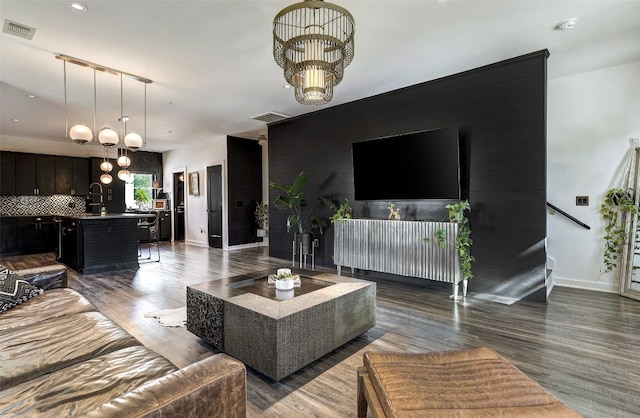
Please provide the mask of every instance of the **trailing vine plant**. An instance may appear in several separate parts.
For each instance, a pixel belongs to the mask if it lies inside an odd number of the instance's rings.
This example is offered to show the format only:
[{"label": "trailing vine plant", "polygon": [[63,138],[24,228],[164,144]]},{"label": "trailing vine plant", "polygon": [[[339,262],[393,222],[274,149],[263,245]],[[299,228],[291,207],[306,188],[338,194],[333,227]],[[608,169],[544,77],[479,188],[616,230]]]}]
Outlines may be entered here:
[{"label": "trailing vine plant", "polygon": [[[444,207],[448,210],[449,221],[458,224],[458,235],[456,239],[455,247],[458,253],[462,278],[467,279],[473,278],[472,266],[475,261],[475,259],[470,252],[473,241],[471,238],[471,231],[468,219],[465,212],[471,212],[471,207],[467,199],[454,204],[450,204]],[[446,248],[446,230],[441,229],[436,232],[435,241],[441,248]],[[422,238],[426,242],[430,242],[431,238]]]},{"label": "trailing vine plant", "polygon": [[625,215],[633,215],[638,213],[638,208],[633,197],[633,192],[630,190],[625,190],[621,188],[613,188],[606,193],[605,198],[600,210],[603,218],[607,223],[605,230],[605,245],[604,256],[605,272],[611,272],[617,265],[617,260],[627,242],[628,236],[625,230]]},{"label": "trailing vine plant", "polygon": [[473,278],[472,265],[475,261],[475,259],[470,252],[473,242],[471,238],[471,230],[469,226],[469,221],[464,212],[471,212],[471,207],[467,199],[454,204],[447,205],[448,213],[450,222],[458,223],[458,234],[455,245],[458,252],[461,270],[461,274],[463,279]]}]

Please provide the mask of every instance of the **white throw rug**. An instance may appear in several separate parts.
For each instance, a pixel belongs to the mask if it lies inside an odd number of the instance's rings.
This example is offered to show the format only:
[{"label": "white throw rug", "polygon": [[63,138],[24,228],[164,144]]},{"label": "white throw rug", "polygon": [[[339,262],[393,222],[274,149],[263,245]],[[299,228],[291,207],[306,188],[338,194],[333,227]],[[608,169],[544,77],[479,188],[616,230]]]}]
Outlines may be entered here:
[{"label": "white throw rug", "polygon": [[186,311],[186,306],[180,308],[157,311],[145,314],[144,317],[151,318],[157,318],[160,325],[168,327],[186,327],[187,316]]}]

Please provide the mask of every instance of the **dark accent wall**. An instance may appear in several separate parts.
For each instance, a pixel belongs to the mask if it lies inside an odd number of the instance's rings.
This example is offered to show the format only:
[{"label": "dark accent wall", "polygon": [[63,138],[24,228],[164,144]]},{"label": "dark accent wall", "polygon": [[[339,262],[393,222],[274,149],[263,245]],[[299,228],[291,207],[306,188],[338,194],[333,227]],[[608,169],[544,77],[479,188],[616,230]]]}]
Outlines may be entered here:
[{"label": "dark accent wall", "polygon": [[235,245],[253,243],[261,241],[256,235],[257,226],[255,220],[254,213],[257,203],[262,201],[262,148],[258,141],[228,136],[227,141],[227,156],[228,166],[227,170],[228,198],[228,245]]},{"label": "dark accent wall", "polygon": [[[472,70],[289,119],[269,125],[269,153],[270,181],[290,184],[301,170],[306,170],[310,179],[306,189],[306,201],[309,206],[321,195],[352,201],[355,217],[386,218],[390,202],[399,207],[402,219],[446,220],[445,205],[453,201],[435,200],[389,201],[354,201],[351,155],[351,143],[359,141],[411,132],[453,126],[459,127],[462,153],[463,195],[468,196],[472,209],[470,220],[472,231],[475,280],[470,287],[508,297],[546,300],[544,282],[546,255],[544,244],[546,233],[546,64],[549,51],[543,50]],[[291,259],[291,236],[285,229],[287,213],[270,207],[270,255],[284,259]],[[321,238],[315,263],[332,267],[333,231],[330,227]],[[401,178],[401,167],[379,167],[400,182],[421,180]],[[327,209],[318,207],[320,215],[329,216]],[[270,196],[271,203],[276,195],[272,190]]]}]

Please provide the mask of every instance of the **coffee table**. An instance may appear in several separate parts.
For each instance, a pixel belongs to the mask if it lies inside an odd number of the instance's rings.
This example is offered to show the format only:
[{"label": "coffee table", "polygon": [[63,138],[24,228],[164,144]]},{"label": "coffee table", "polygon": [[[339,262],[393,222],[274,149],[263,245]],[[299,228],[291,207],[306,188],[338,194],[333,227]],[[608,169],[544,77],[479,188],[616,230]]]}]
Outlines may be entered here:
[{"label": "coffee table", "polygon": [[322,272],[293,269],[292,272],[301,276],[301,286],[287,291],[278,291],[267,283],[267,276],[276,271],[263,271],[187,286],[187,329],[210,344],[241,361],[250,367],[274,380],[280,380],[367,331],[375,325],[376,293],[376,283]]}]

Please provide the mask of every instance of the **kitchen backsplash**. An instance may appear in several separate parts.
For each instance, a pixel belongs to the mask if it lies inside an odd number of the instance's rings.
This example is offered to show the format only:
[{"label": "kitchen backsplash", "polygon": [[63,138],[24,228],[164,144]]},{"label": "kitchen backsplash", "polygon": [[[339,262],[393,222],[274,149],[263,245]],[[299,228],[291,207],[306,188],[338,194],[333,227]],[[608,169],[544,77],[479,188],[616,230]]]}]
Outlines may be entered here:
[{"label": "kitchen backsplash", "polygon": [[0,196],[0,216],[35,215],[78,215],[86,212],[86,201],[84,196],[54,195],[48,196]]}]

